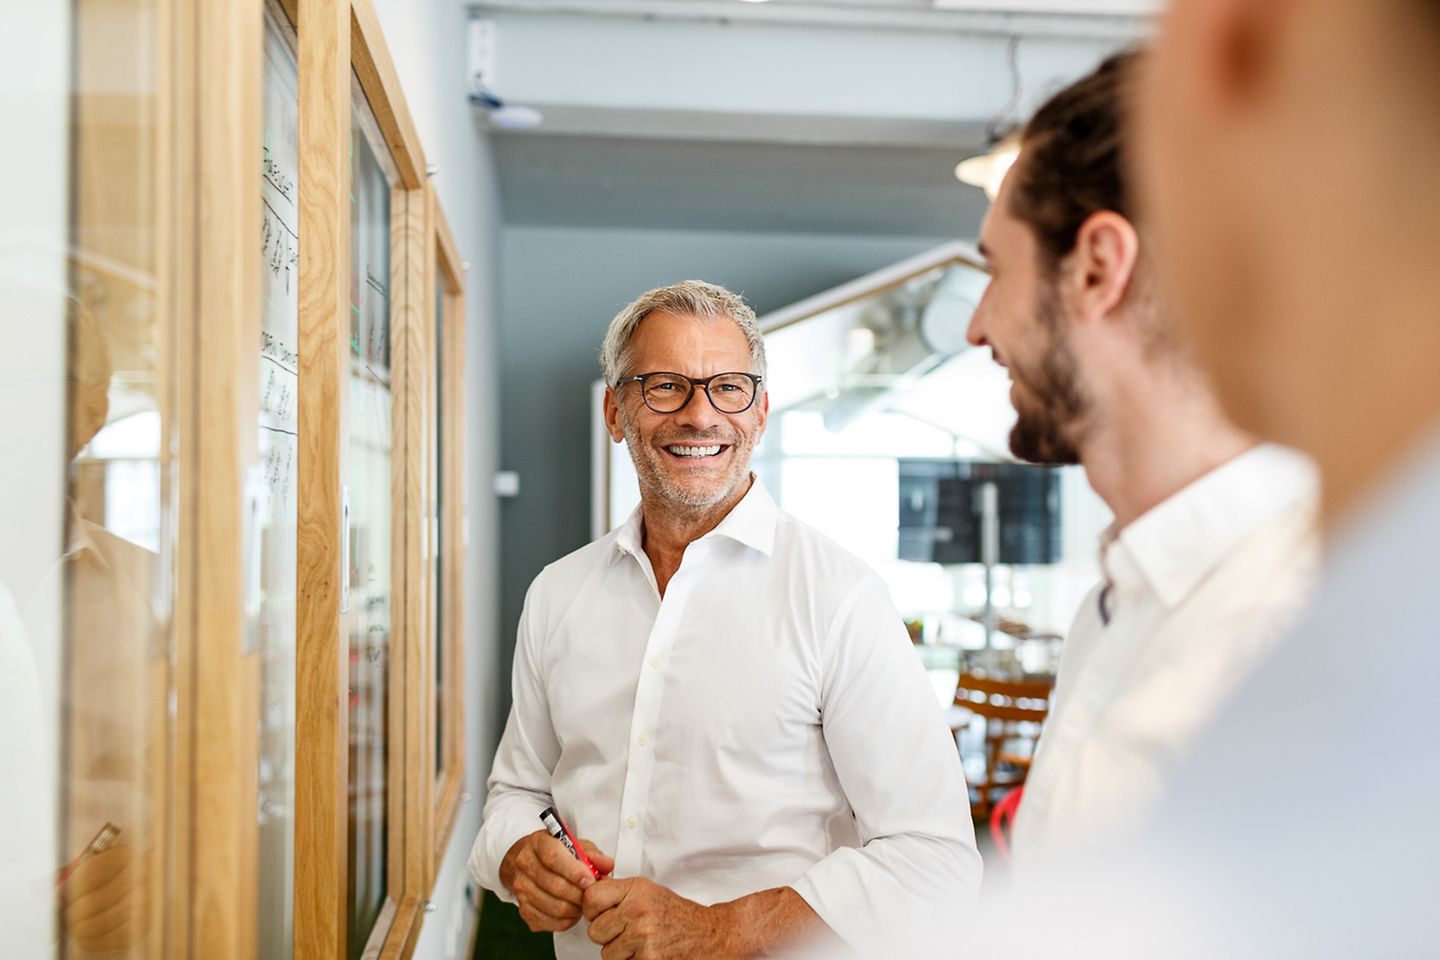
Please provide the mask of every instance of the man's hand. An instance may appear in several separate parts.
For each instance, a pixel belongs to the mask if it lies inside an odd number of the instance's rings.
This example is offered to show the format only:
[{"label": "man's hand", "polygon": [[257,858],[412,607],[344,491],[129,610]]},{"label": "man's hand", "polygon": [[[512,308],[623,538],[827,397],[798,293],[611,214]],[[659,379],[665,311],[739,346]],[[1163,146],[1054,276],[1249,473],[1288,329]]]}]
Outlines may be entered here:
[{"label": "man's hand", "polygon": [[589,887],[583,897],[584,914],[590,921],[588,935],[593,942],[602,945],[602,960],[668,960],[672,958],[725,958],[742,956],[731,947],[731,925],[727,922],[724,905],[709,907],[690,901],[647,879],[638,877],[620,880],[604,880]]},{"label": "man's hand", "polygon": [[[542,829],[515,842],[500,864],[499,877],[518,899],[521,916],[533,932],[559,932],[572,928],[582,915],[582,896],[585,889],[596,883],[589,870],[567,850],[565,846]],[[579,844],[604,877],[614,869],[614,861],[589,841],[582,839]]]},{"label": "man's hand", "polygon": [[130,844],[122,843],[86,859],[76,867],[63,886],[65,902],[65,925],[69,936],[76,945],[86,952],[103,952],[125,950],[135,946],[144,935],[148,918],[147,861]]}]

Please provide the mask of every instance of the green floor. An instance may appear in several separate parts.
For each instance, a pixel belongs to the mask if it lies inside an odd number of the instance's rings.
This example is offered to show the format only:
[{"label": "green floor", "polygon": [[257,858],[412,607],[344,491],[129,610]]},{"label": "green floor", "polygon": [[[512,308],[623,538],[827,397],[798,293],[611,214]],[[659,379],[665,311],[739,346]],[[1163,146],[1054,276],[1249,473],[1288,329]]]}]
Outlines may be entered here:
[{"label": "green floor", "polygon": [[491,892],[485,891],[480,917],[480,924],[473,960],[554,960],[553,935],[549,933],[533,934],[521,918],[516,907],[502,901]]}]

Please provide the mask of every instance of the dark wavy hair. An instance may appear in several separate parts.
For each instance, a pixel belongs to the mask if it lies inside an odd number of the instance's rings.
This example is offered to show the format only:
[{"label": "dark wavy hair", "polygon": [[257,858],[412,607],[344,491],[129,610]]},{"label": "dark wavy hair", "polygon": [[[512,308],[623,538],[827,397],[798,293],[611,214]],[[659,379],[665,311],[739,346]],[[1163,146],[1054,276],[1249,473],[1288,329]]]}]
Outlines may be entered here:
[{"label": "dark wavy hair", "polygon": [[1135,50],[1111,55],[1093,72],[1062,90],[1039,108],[1024,129],[1021,140],[1021,160],[1011,172],[1017,178],[1011,195],[1011,213],[1031,227],[1039,242],[1043,264],[1053,273],[1062,259],[1074,249],[1080,227],[1093,213],[1109,209],[1133,221],[1131,191],[1127,182],[1126,143],[1130,99],[1129,87],[1135,77],[1142,54]]}]

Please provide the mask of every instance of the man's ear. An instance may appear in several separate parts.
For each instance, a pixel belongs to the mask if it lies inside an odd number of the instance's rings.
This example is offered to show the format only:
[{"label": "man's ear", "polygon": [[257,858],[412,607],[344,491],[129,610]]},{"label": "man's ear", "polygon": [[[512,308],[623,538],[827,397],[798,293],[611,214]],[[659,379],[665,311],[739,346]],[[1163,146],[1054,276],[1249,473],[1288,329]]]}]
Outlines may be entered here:
[{"label": "man's ear", "polygon": [[1087,218],[1079,229],[1074,249],[1066,257],[1063,265],[1068,297],[1073,308],[1072,315],[1084,322],[1098,321],[1110,316],[1122,305],[1131,286],[1139,258],[1139,238],[1135,227],[1124,217],[1114,211],[1100,211]]},{"label": "man's ear", "polygon": [[604,419],[608,433],[614,442],[619,443],[624,440],[624,431],[620,419],[618,400],[612,387],[607,386],[604,393],[603,404]]}]

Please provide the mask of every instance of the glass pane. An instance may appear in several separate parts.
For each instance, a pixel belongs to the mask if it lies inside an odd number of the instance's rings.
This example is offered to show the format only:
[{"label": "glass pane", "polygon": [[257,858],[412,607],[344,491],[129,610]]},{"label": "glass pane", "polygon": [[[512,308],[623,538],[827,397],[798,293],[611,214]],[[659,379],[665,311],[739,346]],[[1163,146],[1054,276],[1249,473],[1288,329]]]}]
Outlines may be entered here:
[{"label": "glass pane", "polygon": [[349,633],[349,955],[359,958],[385,899],[387,855],[387,762],[391,618],[392,409],[390,317],[390,184],[366,129],[375,129],[362,96],[357,93],[351,131],[351,225],[352,229],[350,379],[345,420],[348,440],[346,474],[349,527],[348,611],[345,618]]},{"label": "glass pane", "polygon": [[55,956],[55,877],[60,852],[56,818],[61,810],[58,772],[63,615],[62,576],[66,506],[66,334],[71,140],[71,11],[62,3],[24,4],[25,19],[0,32],[0,94],[6,105],[6,142],[24,146],[0,153],[0,172],[11,189],[0,191],[0,304],[0,339],[8,348],[0,351],[0,450],[5,451],[0,476],[0,786],[0,852],[0,915],[4,915],[3,955],[48,960]]},{"label": "glass pane", "polygon": [[[448,626],[445,611],[447,595],[442,566],[442,545],[445,533],[445,480],[446,430],[444,376],[446,287],[438,278],[435,293],[434,341],[435,366],[432,393],[435,413],[434,424],[434,455],[431,467],[434,471],[433,512],[430,575],[433,586],[434,627],[431,636],[435,674],[434,752],[437,784],[446,767],[448,761],[444,751],[444,733],[450,708],[446,695],[446,652],[445,632]],[[437,250],[437,264],[441,254]]]},{"label": "glass pane", "polygon": [[173,228],[169,175],[174,159],[165,118],[171,114],[171,65],[161,40],[175,12],[162,2],[82,0],[73,6],[75,37],[67,386],[67,479],[63,560],[49,572],[62,583],[64,636],[61,702],[59,862],[61,882],[60,956],[160,957],[163,946],[171,801],[169,770],[173,758],[171,628],[176,487],[173,349],[175,338],[169,243]]},{"label": "glass pane", "polygon": [[262,668],[258,785],[258,955],[263,958],[290,958],[293,944],[296,525],[295,473],[297,444],[298,326],[298,267],[297,142],[298,75],[290,28],[271,13],[266,19],[262,154],[259,187],[262,193],[262,309],[260,353],[259,472],[250,492],[249,549],[258,568],[258,595],[252,596],[251,625],[254,648],[260,652]]}]

